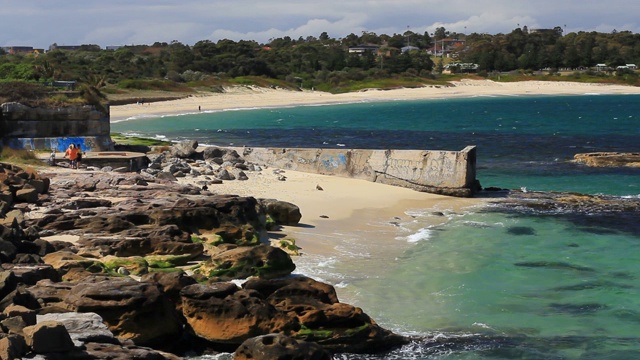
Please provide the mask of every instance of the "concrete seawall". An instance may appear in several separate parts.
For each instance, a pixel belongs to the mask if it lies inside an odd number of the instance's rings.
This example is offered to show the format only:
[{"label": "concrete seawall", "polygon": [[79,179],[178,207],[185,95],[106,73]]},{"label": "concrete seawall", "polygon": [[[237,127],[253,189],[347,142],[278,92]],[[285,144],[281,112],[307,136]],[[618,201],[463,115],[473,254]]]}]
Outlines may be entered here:
[{"label": "concrete seawall", "polygon": [[112,150],[113,146],[110,136],[110,123],[109,114],[98,111],[92,106],[84,106],[57,108],[31,108],[19,103],[5,103],[0,105],[0,146],[6,146],[17,149],[40,150],[49,150],[64,151],[71,144],[80,144],[84,151],[105,151]]},{"label": "concrete seawall", "polygon": [[369,181],[405,187],[420,191],[460,197],[470,197],[476,192],[479,186],[476,176],[476,146],[468,146],[460,151],[411,150],[321,149],[298,148],[294,149],[276,148],[236,148],[248,161],[291,170],[364,179]]}]

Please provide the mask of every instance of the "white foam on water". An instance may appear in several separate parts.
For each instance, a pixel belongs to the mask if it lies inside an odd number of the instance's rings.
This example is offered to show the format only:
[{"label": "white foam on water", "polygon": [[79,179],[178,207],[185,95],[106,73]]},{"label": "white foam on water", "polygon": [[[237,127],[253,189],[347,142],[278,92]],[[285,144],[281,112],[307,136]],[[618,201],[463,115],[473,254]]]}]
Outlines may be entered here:
[{"label": "white foam on water", "polygon": [[422,241],[429,240],[433,234],[433,230],[429,228],[422,228],[415,233],[410,235],[406,237],[407,242],[412,243],[416,243]]}]

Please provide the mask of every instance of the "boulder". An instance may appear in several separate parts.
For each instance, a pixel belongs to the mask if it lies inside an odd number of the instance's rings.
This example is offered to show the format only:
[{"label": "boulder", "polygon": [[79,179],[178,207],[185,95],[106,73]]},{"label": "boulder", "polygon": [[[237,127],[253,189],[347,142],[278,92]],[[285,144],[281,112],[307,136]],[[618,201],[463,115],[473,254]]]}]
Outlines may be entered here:
[{"label": "boulder", "polygon": [[286,225],[297,225],[301,219],[302,215],[298,206],[294,204],[285,201],[281,201],[274,199],[260,199],[259,202],[266,210],[266,212],[277,224]]},{"label": "boulder", "polygon": [[161,289],[171,300],[177,307],[181,306],[181,299],[180,292],[184,287],[198,283],[193,277],[189,276],[183,271],[175,271],[173,272],[154,272],[142,276],[141,281],[157,284]]},{"label": "boulder", "polygon": [[287,317],[265,301],[255,292],[239,289],[234,283],[215,283],[210,285],[195,284],[183,288],[181,292],[182,302],[182,312],[193,332],[198,336],[212,342],[239,344],[248,339],[257,336],[272,333],[281,333],[288,334],[300,328],[295,318]]},{"label": "boulder", "polygon": [[286,276],[295,270],[295,265],[288,254],[282,250],[268,245],[261,244],[256,246],[245,246],[233,248],[215,254],[211,256],[211,260],[204,262],[197,272],[200,275],[220,281],[226,281],[234,279],[244,279],[252,276],[256,276],[267,279],[271,279]]},{"label": "boulder", "polygon": [[407,338],[400,336],[380,327],[366,314],[361,309],[348,304],[339,303],[334,288],[327,284],[321,283],[309,278],[301,276],[297,277],[271,280],[259,279],[251,279],[244,284],[244,289],[257,291],[272,305],[278,310],[292,317],[296,318],[303,327],[294,336],[298,339],[316,342],[329,351],[336,352],[370,353],[384,351],[408,342]]},{"label": "boulder", "polygon": [[74,344],[66,328],[62,323],[54,321],[44,321],[35,325],[24,328],[24,334],[27,346],[29,346],[34,353],[41,354],[68,352],[74,349]]},{"label": "boulder", "polygon": [[268,334],[249,339],[243,342],[234,353],[234,360],[274,359],[295,359],[318,360],[328,360],[332,359],[332,355],[316,343],[302,341],[298,341],[282,334]]},{"label": "boulder", "polygon": [[17,254],[17,248],[12,242],[0,239],[0,263],[5,263],[12,262],[15,258]]},{"label": "boulder", "polygon": [[18,280],[15,274],[11,271],[2,271],[0,274],[0,300],[6,296],[17,288]]},{"label": "boulder", "polygon": [[58,282],[62,280],[59,272],[54,269],[51,265],[46,265],[34,264],[32,265],[14,265],[10,268],[12,273],[15,274],[17,281],[24,284],[29,285],[35,285],[39,281],[45,279],[50,280],[54,282]]},{"label": "boulder", "polygon": [[180,158],[191,158],[196,152],[198,146],[198,142],[194,140],[186,140],[188,141],[183,141],[179,143],[172,146],[170,150],[171,155]]},{"label": "boulder", "polygon": [[32,186],[28,185],[25,185],[25,187],[21,189],[16,191],[15,202],[19,202],[34,203],[38,201],[38,193],[37,189]]},{"label": "boulder", "polygon": [[0,322],[1,327],[4,332],[12,334],[18,334],[23,335],[24,328],[30,325],[34,325],[36,323],[30,324],[26,323],[24,319],[18,316],[13,316],[15,317],[10,317],[6,318]]},{"label": "boulder", "polygon": [[27,345],[23,336],[15,334],[10,334],[1,338],[0,339],[0,359],[20,359],[26,354],[27,350]]},{"label": "boulder", "polygon": [[37,316],[38,323],[52,321],[62,323],[65,327],[75,345],[79,347],[91,342],[99,343],[120,344],[118,340],[103,322],[102,317],[95,313],[85,313],[69,312],[67,313],[52,313]]},{"label": "boulder", "polygon": [[36,312],[23,306],[19,305],[11,305],[4,309],[3,314],[9,318],[14,317],[18,317],[22,319],[27,326],[36,325]]},{"label": "boulder", "polygon": [[166,295],[162,293],[154,283],[138,282],[129,278],[116,278],[106,279],[96,278],[95,282],[89,279],[78,282],[71,290],[64,300],[67,309],[77,312],[94,312],[101,316],[112,332],[120,339],[130,339],[137,345],[147,346],[156,345],[164,345],[180,338],[182,331],[182,323],[174,307]]},{"label": "boulder", "polygon": [[[54,282],[50,280],[40,280],[37,284],[30,286],[27,290],[30,296],[38,300],[38,307],[47,308],[59,308],[57,309],[65,308],[64,299],[70,294],[76,283],[68,281],[58,282]],[[86,277],[93,274],[87,273]]]},{"label": "boulder", "polygon": [[24,215],[22,211],[18,209],[14,209],[7,212],[3,218],[0,218],[0,225],[15,227],[18,225],[23,225],[25,220]]},{"label": "boulder", "polygon": [[91,259],[80,256],[67,251],[57,251],[59,252],[50,253],[42,258],[45,263],[50,265],[62,275],[63,275],[72,268],[80,268],[96,273],[104,272],[105,269],[103,264],[99,261],[95,259]]}]

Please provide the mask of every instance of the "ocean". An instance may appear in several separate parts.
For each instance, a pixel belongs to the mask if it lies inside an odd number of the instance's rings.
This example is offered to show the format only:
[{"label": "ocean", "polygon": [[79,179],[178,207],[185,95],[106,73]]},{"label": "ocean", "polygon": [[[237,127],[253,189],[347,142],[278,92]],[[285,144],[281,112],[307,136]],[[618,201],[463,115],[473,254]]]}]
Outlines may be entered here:
[{"label": "ocean", "polygon": [[[456,212],[447,209],[407,208],[407,220],[398,224],[386,219],[370,219],[372,227],[389,227],[388,244],[371,247],[367,231],[325,234],[335,240],[335,253],[329,256],[311,255],[296,259],[298,272],[335,285],[341,301],[359,306],[384,328],[417,338],[412,344],[380,356],[341,354],[340,359],[635,359],[640,357],[640,232],[636,221],[619,221],[610,214],[571,212],[539,212],[521,208],[487,205]],[[569,162],[575,153],[603,151],[640,152],[640,95],[587,94],[576,96],[479,97],[409,101],[393,101],[222,111],[113,122],[112,132],[173,140],[194,139],[203,144],[239,146],[459,150],[468,145],[477,145],[477,176],[482,186],[524,190],[534,192],[558,191],[640,198],[640,169],[595,169]],[[442,225],[432,225],[434,217],[444,215],[448,220]]]}]

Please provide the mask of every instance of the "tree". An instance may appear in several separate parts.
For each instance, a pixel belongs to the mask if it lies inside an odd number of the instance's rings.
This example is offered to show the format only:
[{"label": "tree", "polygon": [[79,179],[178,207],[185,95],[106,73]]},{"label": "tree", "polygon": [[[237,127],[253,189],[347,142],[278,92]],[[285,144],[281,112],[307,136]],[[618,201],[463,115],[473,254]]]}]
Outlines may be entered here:
[{"label": "tree", "polygon": [[107,85],[105,76],[97,75],[92,75],[87,76],[80,85],[79,89],[80,93],[85,100],[87,104],[95,106],[98,110],[107,111],[103,104],[103,101],[106,100],[106,96],[102,93],[100,89]]},{"label": "tree", "polygon": [[34,69],[37,74],[46,81],[54,81],[58,74],[58,72],[51,62],[45,60],[41,63],[43,64],[35,65]]},{"label": "tree", "polygon": [[443,39],[447,37],[449,33],[444,27],[437,27],[434,33],[434,38],[437,40]]}]

